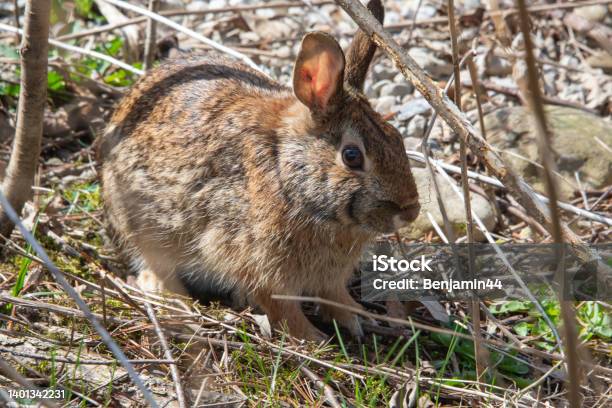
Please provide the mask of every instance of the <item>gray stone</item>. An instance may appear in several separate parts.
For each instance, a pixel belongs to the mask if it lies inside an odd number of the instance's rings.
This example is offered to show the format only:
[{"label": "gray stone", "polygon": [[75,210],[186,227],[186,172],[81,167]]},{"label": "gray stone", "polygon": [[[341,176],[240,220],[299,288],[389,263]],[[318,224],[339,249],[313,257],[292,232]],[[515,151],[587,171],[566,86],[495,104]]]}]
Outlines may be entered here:
[{"label": "gray stone", "polygon": [[372,99],[377,97],[377,93],[373,86],[374,85],[372,81],[368,79],[367,78],[364,84],[364,92],[365,96],[369,99]]},{"label": "gray stone", "polygon": [[[612,184],[612,154],[601,145],[612,146],[612,124],[597,116],[574,108],[547,105],[545,109],[549,126],[553,137],[552,146],[555,156],[556,167],[562,177],[557,177],[560,197],[565,200],[569,199],[577,188],[574,173],[578,172],[583,186],[599,189]],[[511,167],[525,178],[535,189],[544,193],[545,187],[539,169],[533,162],[539,162],[536,136],[530,112],[522,107],[511,107],[497,110],[485,116],[485,123],[488,141],[501,152]],[[517,155],[522,156],[529,160],[520,159]]]},{"label": "gray stone", "polygon": [[600,22],[604,20],[608,11],[606,5],[591,5],[593,6],[580,7],[572,11],[576,14],[579,15],[592,22]]},{"label": "gray stone", "polygon": [[399,84],[395,83],[390,83],[385,85],[380,88],[380,96],[393,96],[402,97],[413,92],[413,89],[411,85],[400,83]]},{"label": "gray stone", "polygon": [[383,79],[374,83],[372,86],[373,90],[374,90],[378,93],[383,86],[390,84],[392,84],[392,81],[387,79]]},{"label": "gray stone", "polygon": [[453,70],[451,63],[437,58],[430,49],[419,47],[414,47],[409,50],[409,54],[427,73],[436,78],[442,78],[447,79]]},{"label": "gray stone", "polygon": [[431,107],[427,101],[423,98],[416,98],[402,105],[398,112],[397,119],[401,121],[406,121],[412,118],[417,115],[423,115],[431,109]]},{"label": "gray stone", "polygon": [[[444,222],[439,208],[434,185],[428,170],[423,168],[413,168],[412,172],[415,178],[419,195],[419,201],[421,205],[421,210],[416,220],[408,226],[398,231],[404,236],[414,240],[435,229],[426,214],[430,213],[438,225],[444,230]],[[466,229],[465,207],[462,200],[452,188],[446,178],[437,174],[436,179],[440,189],[441,199],[444,204],[450,222],[457,236],[465,235]],[[487,199],[477,194],[471,193],[470,198],[472,210],[476,213],[488,230],[492,230],[497,222],[494,209]],[[484,240],[484,236],[475,226],[475,239]],[[462,187],[457,186],[460,192]]]},{"label": "gray stone", "polygon": [[382,64],[375,64],[372,68],[372,75],[375,81],[388,80],[392,80],[396,74],[396,70],[392,68],[386,66]]},{"label": "gray stone", "polygon": [[415,115],[409,123],[407,130],[408,136],[416,138],[423,138],[424,134],[427,127],[427,120],[424,116],[420,115]]},{"label": "gray stone", "polygon": [[384,96],[377,99],[374,105],[374,109],[378,112],[382,114],[385,114],[394,111],[393,107],[394,108],[396,104],[396,97],[392,96]]},{"label": "gray stone", "polygon": [[510,75],[512,72],[512,64],[508,60],[495,55],[493,53],[489,53],[486,58],[485,64],[486,70],[486,75],[491,76],[501,76]]},{"label": "gray stone", "polygon": [[421,138],[414,137],[408,136],[403,139],[404,146],[406,150],[416,150],[420,151],[420,148],[422,140]]}]

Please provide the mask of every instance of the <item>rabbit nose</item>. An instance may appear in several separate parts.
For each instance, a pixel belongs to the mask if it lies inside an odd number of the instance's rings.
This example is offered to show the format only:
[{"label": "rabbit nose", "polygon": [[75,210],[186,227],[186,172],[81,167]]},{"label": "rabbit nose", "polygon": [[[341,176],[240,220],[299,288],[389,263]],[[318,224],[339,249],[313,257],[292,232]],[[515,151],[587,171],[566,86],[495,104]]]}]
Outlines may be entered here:
[{"label": "rabbit nose", "polygon": [[417,217],[419,213],[420,209],[420,203],[416,202],[400,208],[400,211],[399,215],[402,220],[406,222],[410,222],[414,221]]}]

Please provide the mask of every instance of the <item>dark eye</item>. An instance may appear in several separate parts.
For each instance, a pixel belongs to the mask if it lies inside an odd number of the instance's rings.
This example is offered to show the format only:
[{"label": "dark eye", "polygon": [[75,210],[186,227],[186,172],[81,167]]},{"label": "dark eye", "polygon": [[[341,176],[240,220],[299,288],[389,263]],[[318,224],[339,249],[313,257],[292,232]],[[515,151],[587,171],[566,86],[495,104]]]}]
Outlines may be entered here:
[{"label": "dark eye", "polygon": [[364,160],[361,150],[357,146],[353,145],[348,145],[343,148],[342,155],[343,161],[349,168],[354,169],[362,169]]}]

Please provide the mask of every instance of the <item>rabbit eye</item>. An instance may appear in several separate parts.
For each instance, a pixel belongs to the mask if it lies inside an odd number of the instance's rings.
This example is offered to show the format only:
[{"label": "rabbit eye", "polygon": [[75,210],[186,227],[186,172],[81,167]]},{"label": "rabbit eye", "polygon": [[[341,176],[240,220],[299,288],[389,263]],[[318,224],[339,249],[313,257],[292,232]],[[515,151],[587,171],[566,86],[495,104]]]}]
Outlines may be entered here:
[{"label": "rabbit eye", "polygon": [[342,153],[343,162],[351,169],[362,169],[364,160],[361,150],[357,146],[353,145],[349,145],[344,147]]}]

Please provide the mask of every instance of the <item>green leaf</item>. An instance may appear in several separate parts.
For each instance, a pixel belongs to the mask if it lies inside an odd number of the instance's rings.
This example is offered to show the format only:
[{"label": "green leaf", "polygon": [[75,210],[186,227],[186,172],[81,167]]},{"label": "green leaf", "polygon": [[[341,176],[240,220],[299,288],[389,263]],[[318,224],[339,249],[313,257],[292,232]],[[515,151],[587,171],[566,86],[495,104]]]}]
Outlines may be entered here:
[{"label": "green leaf", "polygon": [[0,82],[0,95],[13,97],[16,98],[19,96],[20,89],[20,85],[18,84],[13,84],[4,82]]},{"label": "green leaf", "polygon": [[533,379],[519,376],[510,376],[510,377],[515,384],[521,389],[526,387],[532,384],[533,383]]},{"label": "green leaf", "polygon": [[524,375],[529,373],[530,369],[527,364],[516,359],[505,356],[499,364],[498,368],[502,371],[519,375]]},{"label": "green leaf", "polygon": [[518,335],[523,336],[528,336],[530,332],[533,325],[526,322],[520,322],[514,326],[514,330]]},{"label": "green leaf", "polygon": [[56,72],[57,71],[50,70],[47,75],[47,79],[48,87],[49,90],[54,91],[64,90],[66,86],[63,76]]},{"label": "green leaf", "polygon": [[83,17],[87,18],[91,18],[94,16],[92,12],[92,8],[94,3],[94,0],[75,0],[76,12]]},{"label": "green leaf", "polygon": [[16,59],[20,59],[20,55],[17,49],[17,48],[4,44],[0,43],[0,56],[7,58]]},{"label": "green leaf", "polygon": [[526,301],[510,300],[512,301],[503,301],[492,304],[489,309],[490,309],[491,313],[496,314],[501,314],[517,312],[525,312],[529,310],[531,303]]}]

